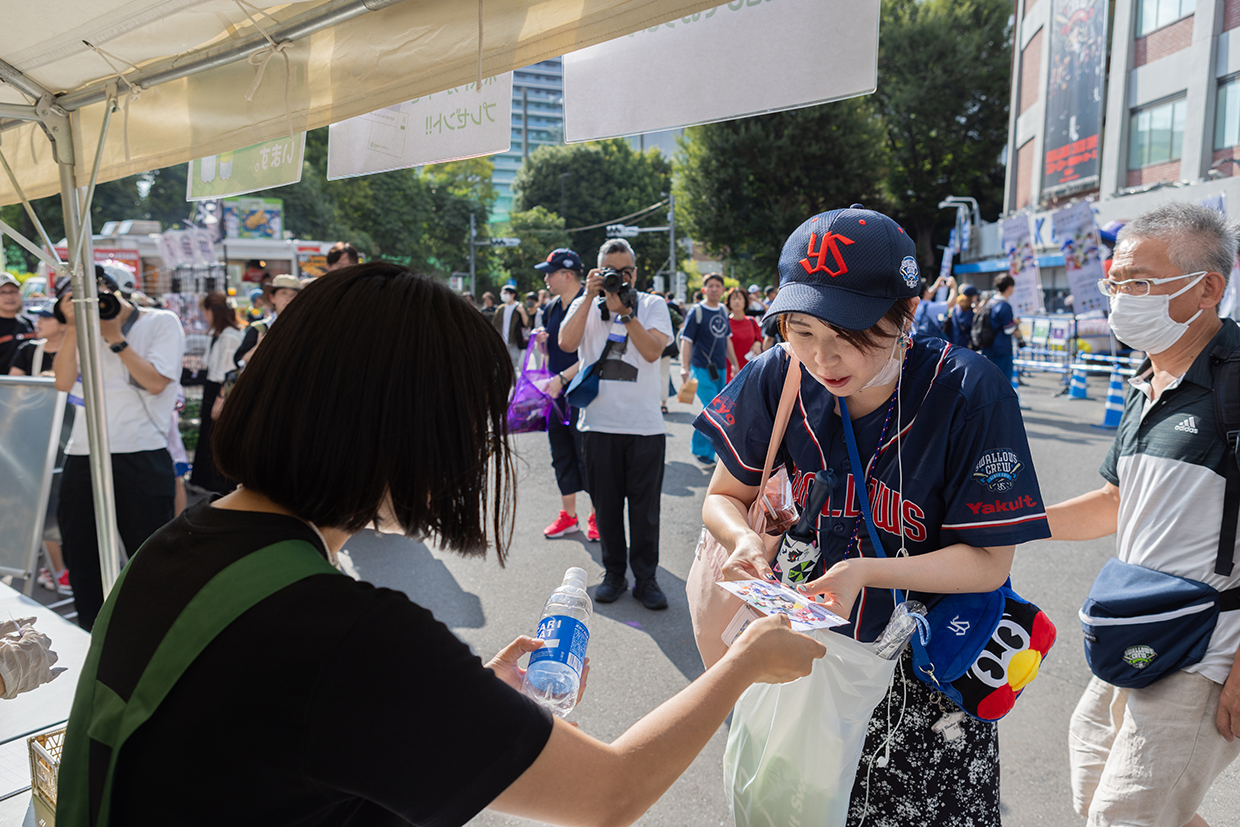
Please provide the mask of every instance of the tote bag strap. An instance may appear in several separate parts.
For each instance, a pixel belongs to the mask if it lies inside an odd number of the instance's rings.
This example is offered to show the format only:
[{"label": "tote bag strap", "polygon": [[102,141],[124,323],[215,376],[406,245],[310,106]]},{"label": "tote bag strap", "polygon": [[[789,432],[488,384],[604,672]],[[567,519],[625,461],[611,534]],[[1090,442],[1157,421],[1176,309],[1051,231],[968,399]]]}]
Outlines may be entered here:
[{"label": "tote bag strap", "polygon": [[793,406],[798,396],[801,379],[800,360],[792,353],[791,348],[784,348],[790,361],[774,423],[758,491],[760,497],[765,497],[765,490],[773,469],[774,460],[779,448],[782,444]]}]

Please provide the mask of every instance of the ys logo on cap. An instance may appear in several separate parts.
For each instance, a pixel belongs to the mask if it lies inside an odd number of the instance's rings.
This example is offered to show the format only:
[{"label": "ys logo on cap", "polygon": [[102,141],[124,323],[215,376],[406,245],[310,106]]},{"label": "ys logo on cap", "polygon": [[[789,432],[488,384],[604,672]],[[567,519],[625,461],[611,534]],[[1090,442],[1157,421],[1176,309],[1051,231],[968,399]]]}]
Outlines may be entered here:
[{"label": "ys logo on cap", "polygon": [[911,288],[916,287],[920,277],[919,269],[915,259],[911,256],[907,256],[903,258],[900,267],[900,273],[906,284]]},{"label": "ys logo on cap", "polygon": [[[848,268],[843,259],[838,244],[852,245],[854,241],[837,233],[825,232],[820,241],[816,233],[811,233],[807,249],[807,257],[799,261],[807,274],[811,275],[818,272],[825,272],[833,278],[848,272]],[[827,256],[829,252],[832,256],[836,266],[835,271],[827,266]],[[811,267],[811,257],[817,257],[816,263]],[[817,243],[819,249],[814,249]]]}]

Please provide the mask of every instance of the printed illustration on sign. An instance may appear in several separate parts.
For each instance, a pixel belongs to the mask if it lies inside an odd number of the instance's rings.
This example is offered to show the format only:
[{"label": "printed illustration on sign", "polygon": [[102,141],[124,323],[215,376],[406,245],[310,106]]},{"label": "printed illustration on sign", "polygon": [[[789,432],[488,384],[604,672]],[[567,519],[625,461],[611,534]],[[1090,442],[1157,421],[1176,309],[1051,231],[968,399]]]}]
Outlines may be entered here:
[{"label": "printed illustration on sign", "polygon": [[1007,491],[1014,487],[1015,482],[1024,465],[1015,453],[1007,449],[1001,449],[984,453],[976,464],[972,475],[975,480],[989,490],[997,492]]}]

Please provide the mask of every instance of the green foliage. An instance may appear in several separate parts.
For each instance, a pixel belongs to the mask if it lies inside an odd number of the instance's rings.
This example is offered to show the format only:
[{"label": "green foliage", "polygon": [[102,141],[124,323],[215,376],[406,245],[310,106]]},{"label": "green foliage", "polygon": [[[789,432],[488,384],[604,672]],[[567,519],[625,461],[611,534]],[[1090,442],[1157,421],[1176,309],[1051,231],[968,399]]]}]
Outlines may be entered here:
[{"label": "green foliage", "polygon": [[811,214],[859,202],[882,210],[881,177],[883,161],[883,131],[866,98],[858,98],[825,105],[690,128],[680,143],[676,189],[678,213],[690,235],[713,252],[726,254],[741,281],[776,282],[779,254],[786,236]]},{"label": "green foliage", "polygon": [[547,254],[554,249],[572,246],[570,236],[565,230],[565,220],[557,214],[541,206],[536,206],[528,210],[510,213],[508,234],[521,240],[520,247],[497,248],[496,253],[501,264],[517,282],[518,289],[523,293],[544,287],[543,274],[533,267],[546,260]]},{"label": "green foliage", "polygon": [[937,208],[938,201],[949,195],[972,196],[979,201],[984,216],[994,219],[1001,210],[1005,169],[999,162],[1007,138],[1010,86],[1011,54],[1011,0],[884,0],[879,55],[879,85],[872,101],[886,124],[889,155],[887,185],[895,201],[895,216],[916,239],[923,264],[933,263],[933,242],[945,243],[955,214]]},{"label": "green foliage", "polygon": [[[515,212],[527,211],[537,206],[563,216],[566,226],[579,227],[614,221],[658,203],[670,190],[671,163],[655,149],[640,153],[623,140],[611,139],[591,143],[541,147],[531,154],[518,171],[513,186]],[[668,236],[664,233],[647,233],[629,240],[638,255],[639,284],[666,265],[668,256]],[[571,247],[579,253],[588,268],[596,261],[597,251],[607,237],[604,227],[570,233]],[[659,209],[639,218],[620,222],[640,226],[662,226],[666,224],[666,209]]]},{"label": "green foliage", "polygon": [[883,0],[878,87],[874,96],[688,129],[677,161],[677,207],[691,235],[713,252],[724,254],[742,281],[773,282],[781,244],[795,227],[813,213],[858,202],[886,211],[901,223],[916,241],[924,269],[937,259],[936,244],[946,244],[955,214],[936,205],[949,194],[978,198],[984,218],[994,218],[1001,210],[1004,170],[999,160],[1007,139],[1011,59],[1010,0]]}]

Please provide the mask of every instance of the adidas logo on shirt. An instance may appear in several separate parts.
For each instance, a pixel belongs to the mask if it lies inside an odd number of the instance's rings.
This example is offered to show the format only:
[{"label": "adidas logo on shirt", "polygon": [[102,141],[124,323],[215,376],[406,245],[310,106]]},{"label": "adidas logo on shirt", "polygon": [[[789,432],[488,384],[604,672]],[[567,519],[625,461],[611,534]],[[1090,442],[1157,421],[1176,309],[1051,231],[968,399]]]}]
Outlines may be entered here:
[{"label": "adidas logo on shirt", "polygon": [[1190,416],[1186,420],[1175,426],[1175,430],[1195,434],[1199,433],[1194,416]]}]

